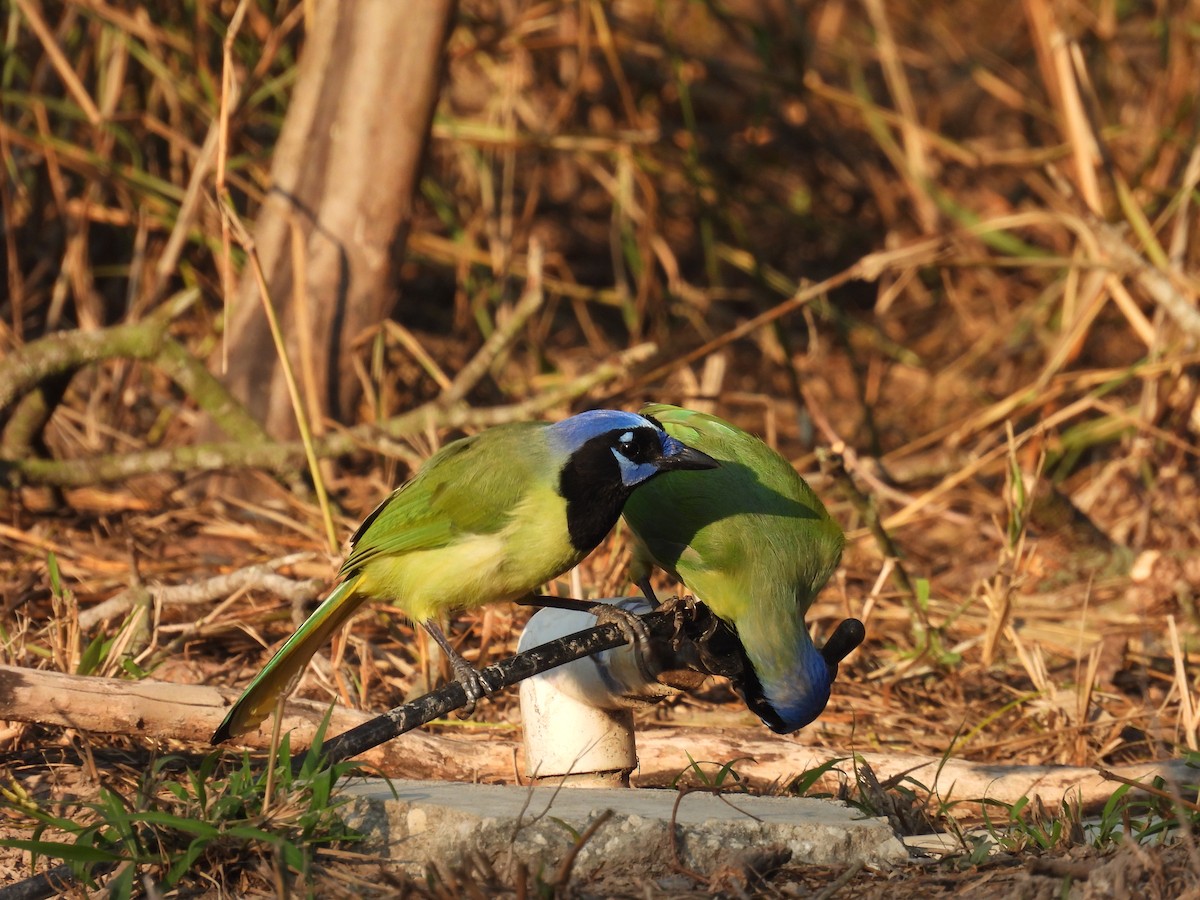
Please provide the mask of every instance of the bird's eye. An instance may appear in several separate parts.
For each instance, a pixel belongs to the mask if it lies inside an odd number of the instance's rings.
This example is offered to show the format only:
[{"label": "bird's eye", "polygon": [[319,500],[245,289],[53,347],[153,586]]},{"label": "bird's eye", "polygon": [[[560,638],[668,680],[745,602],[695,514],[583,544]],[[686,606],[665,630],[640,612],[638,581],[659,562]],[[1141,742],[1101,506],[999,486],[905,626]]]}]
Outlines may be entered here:
[{"label": "bird's eye", "polygon": [[616,439],[615,451],[632,462],[638,464],[644,463],[650,460],[652,456],[651,450],[645,439],[645,435],[634,431],[628,431],[619,435]]}]

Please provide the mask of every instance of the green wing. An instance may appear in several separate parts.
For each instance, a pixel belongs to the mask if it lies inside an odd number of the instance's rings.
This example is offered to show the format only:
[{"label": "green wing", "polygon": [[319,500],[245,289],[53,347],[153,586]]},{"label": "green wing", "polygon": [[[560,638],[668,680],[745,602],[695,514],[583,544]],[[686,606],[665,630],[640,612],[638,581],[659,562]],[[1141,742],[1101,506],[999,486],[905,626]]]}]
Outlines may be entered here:
[{"label": "green wing", "polygon": [[215,744],[254,728],[272,712],[280,697],[289,693],[313,654],[368,598],[359,590],[367,576],[360,571],[375,559],[446,546],[463,534],[491,534],[501,529],[540,477],[544,480],[555,475],[542,423],[523,423],[495,427],[476,436],[453,442],[429,459],[415,477],[391,495],[367,517],[351,539],[352,551],[340,571],[341,583],[272,658],[238,699],[212,737]]},{"label": "green wing", "polygon": [[762,686],[787,689],[796,684],[797,666],[814,652],[803,621],[807,610],[836,567],[844,541],[841,529],[829,516],[823,504],[786,459],[757,438],[714,416],[660,404],[642,410],[660,421],[670,435],[718,459],[722,466],[708,471],[665,473],[637,490],[625,505],[625,518],[640,541],[634,544],[633,576],[639,579],[653,562],[677,577],[718,616],[732,625]]},{"label": "green wing", "polygon": [[[761,591],[764,585],[755,583],[768,571],[786,583],[821,586],[836,566],[844,540],[840,527],[830,518],[822,502],[786,459],[754,436],[715,416],[663,404],[652,404],[641,411],[659,420],[670,435],[719,459],[722,467],[711,471],[666,473],[638,490],[625,505],[625,517],[655,560],[697,590],[706,573],[720,573],[720,592],[731,594]],[[718,596],[708,598],[721,605]]]},{"label": "green wing", "polygon": [[538,478],[552,477],[544,423],[528,422],[497,426],[475,435],[449,443],[423,465],[416,476],[384,500],[364,521],[351,538],[352,549],[342,567],[340,577],[345,578],[377,558],[443,547],[465,534],[489,534],[501,530],[509,519],[508,513],[497,515],[496,510],[513,511]]}]

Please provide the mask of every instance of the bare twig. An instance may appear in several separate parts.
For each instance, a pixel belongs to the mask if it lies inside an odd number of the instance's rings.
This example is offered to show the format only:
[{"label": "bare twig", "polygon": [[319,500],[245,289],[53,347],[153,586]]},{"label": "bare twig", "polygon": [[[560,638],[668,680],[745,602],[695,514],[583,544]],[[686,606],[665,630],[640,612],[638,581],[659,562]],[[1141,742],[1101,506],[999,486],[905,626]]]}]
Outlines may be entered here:
[{"label": "bare twig", "polygon": [[[210,142],[215,134],[216,162],[214,193],[219,204],[233,206],[226,183],[229,140],[229,121],[231,108],[237,101],[239,93],[234,77],[232,54],[233,44],[244,20],[247,8],[246,0],[241,0],[235,10],[222,45],[222,64],[218,115],[209,132]],[[221,252],[219,260],[222,288],[223,309],[226,323],[230,321],[230,307],[236,288],[233,275],[231,215],[221,215]],[[222,332],[222,373],[228,369],[228,334]]]},{"label": "bare twig", "polygon": [[[863,519],[884,557],[893,563],[892,576],[897,588],[908,597],[915,597],[915,590],[902,563],[899,550],[880,518],[878,509],[872,498],[861,491],[845,468],[841,454],[836,448],[829,450],[820,449],[817,455],[823,471],[837,483],[843,494]],[[918,605],[917,610],[926,626],[929,624]]]},{"label": "bare twig", "polygon": [[647,373],[639,375],[635,386],[649,384],[750,334],[762,327],[798,309],[838,287],[855,280],[873,280],[877,275],[877,267],[888,265],[879,259],[884,254],[871,254],[838,273],[815,284],[807,285],[799,290],[790,298],[763,313],[748,320],[700,346],[656,367]]},{"label": "bare twig", "polygon": [[575,861],[579,853],[601,827],[613,817],[613,809],[606,809],[592,821],[570,848],[561,863],[552,883],[558,891],[565,891],[570,878]]},{"label": "bare twig", "polygon": [[[66,487],[118,482],[139,475],[167,472],[196,473],[238,468],[258,468],[286,478],[305,460],[305,447],[299,442],[277,443],[256,439],[245,441],[228,441],[69,460],[19,459],[1,461],[3,466],[25,483]],[[315,439],[312,450],[319,457],[338,456],[375,443],[381,438],[399,440],[434,427],[455,428],[478,428],[537,417],[549,410],[587,394],[596,387],[627,375],[630,367],[647,359],[654,351],[654,345],[642,343],[560,387],[513,404],[473,409],[462,404],[443,408],[436,400],[379,424],[370,423]],[[0,363],[0,386],[7,366],[22,359],[18,353]],[[72,333],[70,339],[91,347],[90,334]]]},{"label": "bare twig", "polygon": [[146,293],[149,304],[155,304],[176,270],[180,256],[189,238],[203,195],[203,188],[213,162],[217,141],[217,123],[213,122],[193,163],[191,175],[170,234],[155,264],[153,271],[153,279],[147,286]]},{"label": "bare twig", "polygon": [[1200,146],[1196,146],[1190,155],[1178,193],[1179,203],[1176,215],[1176,221],[1171,237],[1168,256],[1171,266],[1177,270],[1182,270],[1189,238],[1191,198],[1200,180]]},{"label": "bare twig", "polygon": [[1154,786],[1143,781],[1116,773],[1108,769],[1098,766],[1094,769],[1101,777],[1108,781],[1112,781],[1127,785],[1151,795],[1177,804],[1191,812],[1200,814],[1200,804],[1184,799],[1181,795]]},{"label": "bare twig", "polygon": [[92,125],[100,125],[103,120],[103,116],[59,45],[52,31],[41,16],[37,5],[28,0],[15,0],[21,13],[40,42],[56,72],[62,80],[68,91],[78,104]]},{"label": "bare twig", "polygon": [[853,880],[865,867],[865,862],[860,859],[850,866],[836,878],[814,895],[813,900],[828,900]]},{"label": "bare twig", "polygon": [[264,563],[253,565],[196,582],[178,585],[140,586],[125,590],[110,598],[79,613],[80,629],[90,629],[104,620],[121,615],[136,602],[139,596],[148,592],[155,601],[164,605],[186,605],[210,602],[248,588],[258,588],[294,602],[306,600],[316,597],[327,584],[321,579],[296,580],[277,574],[276,569],[310,558],[308,554],[294,554]]},{"label": "bare twig", "polygon": [[543,306],[544,296],[542,286],[543,254],[539,240],[531,239],[528,256],[528,272],[526,288],[507,321],[500,324],[475,355],[459,372],[447,389],[442,392],[439,402],[444,405],[450,405],[460,402],[486,373],[499,356],[510,346],[526,323]]},{"label": "bare twig", "polygon": [[937,209],[928,192],[930,169],[925,139],[917,117],[917,109],[885,8],[883,0],[863,0],[873,28],[885,79],[901,117],[900,123],[907,167],[903,173],[908,191],[912,199],[920,227],[925,234],[933,233],[937,225]]},{"label": "bare twig", "polygon": [[1152,265],[1131,247],[1116,227],[1097,220],[1092,223],[1097,242],[1118,268],[1131,276],[1153,301],[1159,305],[1176,324],[1194,338],[1200,338],[1200,311],[1182,291],[1179,282],[1183,282],[1195,294],[1195,285],[1183,275],[1164,270]]}]

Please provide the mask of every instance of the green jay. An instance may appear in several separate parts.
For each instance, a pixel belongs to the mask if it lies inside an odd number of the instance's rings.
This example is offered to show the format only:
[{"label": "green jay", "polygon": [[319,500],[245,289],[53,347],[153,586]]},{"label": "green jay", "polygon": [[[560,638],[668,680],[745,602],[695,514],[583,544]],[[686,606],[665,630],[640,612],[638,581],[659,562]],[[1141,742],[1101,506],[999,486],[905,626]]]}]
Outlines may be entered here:
[{"label": "green jay", "polygon": [[627,499],[640,486],[668,471],[717,467],[715,460],[668,435],[656,421],[635,413],[601,409],[581,413],[556,423],[531,422],[503,424],[447,444],[369,515],[350,539],[351,550],[339,572],[340,583],[285,643],[244,691],[213,735],[214,744],[252,729],[272,713],[280,698],[291,691],[312,655],[369,598],[395,603],[430,633],[446,654],[471,704],[490,688],[478,673],[451,647],[437,622],[451,612],[524,597],[581,561],[613,528]]},{"label": "green jay", "polygon": [[735,684],[751,709],[774,731],[787,734],[811,723],[826,707],[839,661],[863,639],[862,624],[852,618],[841,625],[822,653],[813,646],[804,619],[809,606],[838,565],[845,537],[816,495],[787,460],[756,437],[715,416],[667,405],[651,404],[641,413],[660,422],[671,436],[715,458],[721,465],[712,472],[666,474],[631,496],[623,515],[634,537],[631,577],[654,602],[648,574],[655,565],[677,579],[735,632],[748,665],[745,679]]}]

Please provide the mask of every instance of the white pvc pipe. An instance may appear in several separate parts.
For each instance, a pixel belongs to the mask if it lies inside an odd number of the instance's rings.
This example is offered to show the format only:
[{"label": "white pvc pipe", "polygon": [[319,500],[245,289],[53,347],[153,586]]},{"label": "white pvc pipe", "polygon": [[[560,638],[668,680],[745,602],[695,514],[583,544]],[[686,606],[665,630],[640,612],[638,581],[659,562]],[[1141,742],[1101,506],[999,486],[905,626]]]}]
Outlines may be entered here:
[{"label": "white pvc pipe", "polygon": [[[532,779],[566,780],[576,786],[628,786],[629,773],[637,766],[632,710],[656,703],[679,692],[657,681],[654,661],[643,658],[629,644],[568,663],[522,681],[519,689],[524,730],[525,772]],[[518,643],[518,652],[594,626],[597,619],[589,613],[546,608],[532,615]],[[609,598],[597,602],[617,604],[634,613],[648,612],[651,607],[643,598]]]}]

